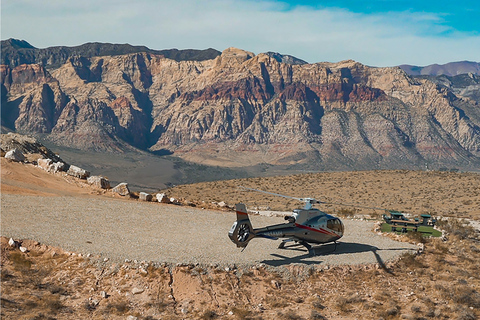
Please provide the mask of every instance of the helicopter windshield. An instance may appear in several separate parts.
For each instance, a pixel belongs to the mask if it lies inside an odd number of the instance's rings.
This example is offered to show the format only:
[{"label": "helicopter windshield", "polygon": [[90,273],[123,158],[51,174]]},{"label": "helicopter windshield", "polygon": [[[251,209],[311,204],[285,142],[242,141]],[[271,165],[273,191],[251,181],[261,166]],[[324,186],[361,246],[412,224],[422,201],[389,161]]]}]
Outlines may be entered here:
[{"label": "helicopter windshield", "polygon": [[333,218],[335,219],[331,219],[327,220],[327,228],[328,228],[334,231],[343,233],[344,229],[342,222],[337,218]]}]

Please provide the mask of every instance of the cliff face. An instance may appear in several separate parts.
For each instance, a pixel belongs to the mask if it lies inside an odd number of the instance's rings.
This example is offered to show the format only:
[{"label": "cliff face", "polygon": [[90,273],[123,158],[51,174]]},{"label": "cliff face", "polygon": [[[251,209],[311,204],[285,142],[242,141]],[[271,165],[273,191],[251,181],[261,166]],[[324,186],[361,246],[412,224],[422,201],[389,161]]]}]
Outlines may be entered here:
[{"label": "cliff face", "polygon": [[48,72],[41,66],[33,64],[14,67],[2,66],[2,124],[27,133],[47,133],[50,139],[59,144],[94,150],[119,150],[127,144],[154,151],[167,149],[188,160],[220,165],[245,165],[262,163],[294,165],[312,169],[365,169],[401,167],[422,168],[428,163],[445,166],[478,167],[480,162],[480,115],[478,102],[457,95],[450,89],[428,79],[412,78],[399,68],[372,68],[353,61],[311,64],[282,62],[292,60],[270,53],[257,55],[240,49],[230,48],[214,59],[201,61],[177,61],[147,52],[113,56],[91,57],[72,57],[63,65]]}]

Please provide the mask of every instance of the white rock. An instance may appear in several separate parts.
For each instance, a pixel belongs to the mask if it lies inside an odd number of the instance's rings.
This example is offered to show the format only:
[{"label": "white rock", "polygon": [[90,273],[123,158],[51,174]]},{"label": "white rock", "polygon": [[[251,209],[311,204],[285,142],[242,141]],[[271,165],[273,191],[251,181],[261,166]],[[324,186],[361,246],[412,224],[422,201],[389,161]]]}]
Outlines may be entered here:
[{"label": "white rock", "polygon": [[50,170],[55,173],[58,172],[64,171],[65,169],[65,163],[61,162],[56,162],[51,165],[50,166]]},{"label": "white rock", "polygon": [[144,289],[135,287],[135,288],[132,289],[132,294],[139,294],[144,292]]},{"label": "white rock", "polygon": [[25,161],[25,157],[21,151],[15,148],[9,151],[5,154],[5,158],[8,159],[13,160],[11,161],[21,162]]},{"label": "white rock", "polygon": [[130,191],[128,187],[128,184],[124,182],[119,184],[112,189],[112,191],[117,193],[123,196],[127,196],[130,195]]},{"label": "white rock", "polygon": [[14,238],[10,238],[9,242],[8,243],[10,246],[15,247],[17,246],[17,242],[14,240],[12,239]]},{"label": "white rock", "polygon": [[110,189],[110,184],[109,180],[104,177],[100,176],[91,176],[87,178],[87,182],[90,184],[95,186],[99,188],[106,189]]},{"label": "white rock", "polygon": [[161,203],[170,203],[170,199],[167,197],[165,193],[160,193],[156,195],[157,201]]},{"label": "white rock", "polygon": [[138,318],[132,315],[130,315],[125,319],[130,320],[137,320]]},{"label": "white rock", "polygon": [[73,165],[71,165],[68,170],[67,173],[68,174],[75,177],[82,179],[86,179],[90,176],[90,172],[87,171],[83,169]]},{"label": "white rock", "polygon": [[102,298],[107,298],[108,295],[107,294],[105,291],[101,291],[100,294]]},{"label": "white rock", "polygon": [[25,253],[26,251],[27,253],[27,248],[22,246],[19,247],[21,248],[19,248],[21,252]]},{"label": "white rock", "polygon": [[223,208],[228,206],[227,205],[224,201],[222,201],[218,203],[218,206]]},{"label": "white rock", "polygon": [[143,201],[151,201],[152,199],[152,195],[148,193],[142,192],[140,192],[139,195],[139,199]]},{"label": "white rock", "polygon": [[46,171],[51,171],[50,168],[53,162],[51,159],[38,159],[37,161],[37,165],[41,168]]}]

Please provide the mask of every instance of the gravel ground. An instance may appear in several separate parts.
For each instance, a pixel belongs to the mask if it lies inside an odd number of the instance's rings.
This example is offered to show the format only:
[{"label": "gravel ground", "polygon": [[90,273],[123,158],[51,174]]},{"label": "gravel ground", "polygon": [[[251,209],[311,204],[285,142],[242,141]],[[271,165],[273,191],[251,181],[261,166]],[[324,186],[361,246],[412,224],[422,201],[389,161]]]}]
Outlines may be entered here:
[{"label": "gravel ground", "polygon": [[[125,259],[172,263],[190,263],[232,265],[248,265],[262,263],[272,266],[279,266],[291,264],[310,265],[366,264],[389,261],[405,252],[413,252],[417,247],[407,243],[397,242],[372,232],[373,222],[344,220],[346,231],[335,252],[332,244],[315,247],[317,256],[309,257],[305,248],[298,246],[285,250],[277,249],[279,242],[265,239],[253,239],[243,253],[230,241],[227,234],[235,219],[234,212],[226,213],[179,206],[112,199],[85,197],[47,197],[1,194],[1,235],[18,239],[32,239],[42,243],[59,247],[69,251],[107,258],[118,263]],[[284,222],[281,217],[251,216],[253,227],[257,227]]]}]

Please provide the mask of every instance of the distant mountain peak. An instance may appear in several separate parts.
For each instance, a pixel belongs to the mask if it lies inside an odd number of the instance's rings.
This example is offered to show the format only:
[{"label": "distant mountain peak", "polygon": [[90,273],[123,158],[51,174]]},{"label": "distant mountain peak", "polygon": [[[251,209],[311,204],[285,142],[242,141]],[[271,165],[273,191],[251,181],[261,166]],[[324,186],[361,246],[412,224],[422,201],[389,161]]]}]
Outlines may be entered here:
[{"label": "distant mountain peak", "polygon": [[294,65],[298,65],[309,64],[305,61],[290,55],[284,55],[277,52],[273,52],[269,51],[269,52],[264,53],[279,62]]},{"label": "distant mountain peak", "polygon": [[5,41],[5,44],[3,43],[4,41],[2,41],[2,48],[6,43],[16,49],[36,49],[36,48],[26,41],[12,38],[10,38]]},{"label": "distant mountain peak", "polygon": [[451,62],[446,64],[433,64],[426,66],[417,66],[405,64],[398,66],[403,70],[409,75],[418,76],[422,75],[435,76],[443,75],[452,76],[469,73],[476,74],[480,75],[480,63],[471,61],[459,61],[455,62]]}]

